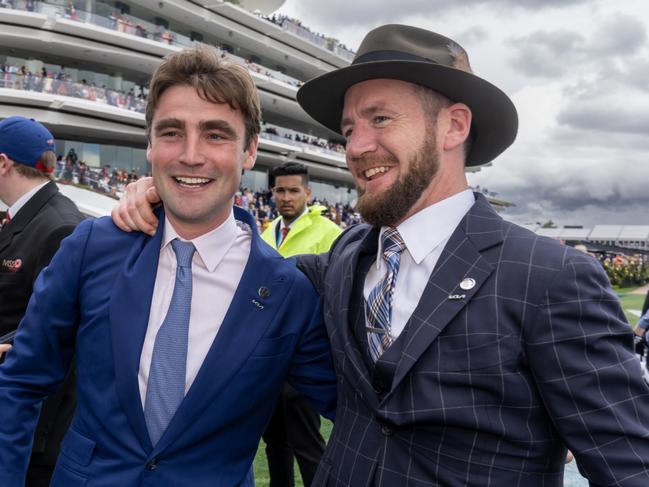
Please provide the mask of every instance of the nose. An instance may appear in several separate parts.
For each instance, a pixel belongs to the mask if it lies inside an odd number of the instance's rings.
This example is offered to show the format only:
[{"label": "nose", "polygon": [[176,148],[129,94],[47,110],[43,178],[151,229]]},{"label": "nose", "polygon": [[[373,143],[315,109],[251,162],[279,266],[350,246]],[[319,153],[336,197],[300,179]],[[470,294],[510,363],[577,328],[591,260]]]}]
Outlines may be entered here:
[{"label": "nose", "polygon": [[203,154],[201,139],[198,135],[188,134],[185,139],[183,150],[180,160],[181,163],[192,166],[205,164],[205,158]]},{"label": "nose", "polygon": [[362,156],[365,154],[375,152],[377,149],[377,143],[375,131],[365,123],[356,123],[352,132],[347,139],[346,148],[346,155],[348,160],[357,158]]}]

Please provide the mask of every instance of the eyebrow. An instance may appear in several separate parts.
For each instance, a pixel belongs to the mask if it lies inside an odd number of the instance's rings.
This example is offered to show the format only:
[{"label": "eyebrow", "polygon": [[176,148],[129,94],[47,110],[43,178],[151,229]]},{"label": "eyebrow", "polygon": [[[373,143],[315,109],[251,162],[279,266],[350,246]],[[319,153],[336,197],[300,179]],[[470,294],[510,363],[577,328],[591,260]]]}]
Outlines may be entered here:
[{"label": "eyebrow", "polygon": [[[199,123],[199,129],[204,132],[204,131],[217,130],[227,137],[233,139],[238,139],[237,134],[232,125],[225,121],[221,120],[207,120]],[[159,133],[167,129],[185,129],[185,122],[176,118],[168,118],[157,121],[155,125],[155,133]]]},{"label": "eyebrow", "polygon": [[158,133],[166,129],[172,128],[181,129],[185,128],[185,123],[179,119],[175,118],[168,118],[157,121],[154,127],[155,133]]},{"label": "eyebrow", "polygon": [[208,120],[199,123],[199,127],[201,131],[205,131],[216,130],[220,132],[227,137],[236,140],[238,137],[236,131],[232,125],[226,121],[220,120]]}]

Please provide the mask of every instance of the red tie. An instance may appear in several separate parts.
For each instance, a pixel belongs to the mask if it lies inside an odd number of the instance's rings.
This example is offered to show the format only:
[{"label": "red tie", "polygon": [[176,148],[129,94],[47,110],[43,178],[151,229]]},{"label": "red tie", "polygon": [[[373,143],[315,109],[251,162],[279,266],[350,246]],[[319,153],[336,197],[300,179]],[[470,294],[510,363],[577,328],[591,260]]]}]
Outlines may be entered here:
[{"label": "red tie", "polygon": [[287,234],[289,233],[290,229],[289,227],[283,227],[281,230],[282,238],[280,244],[283,243],[286,238]]},{"label": "red tie", "polygon": [[4,218],[1,223],[2,228],[3,227],[7,225],[11,219],[9,212],[7,211]]}]

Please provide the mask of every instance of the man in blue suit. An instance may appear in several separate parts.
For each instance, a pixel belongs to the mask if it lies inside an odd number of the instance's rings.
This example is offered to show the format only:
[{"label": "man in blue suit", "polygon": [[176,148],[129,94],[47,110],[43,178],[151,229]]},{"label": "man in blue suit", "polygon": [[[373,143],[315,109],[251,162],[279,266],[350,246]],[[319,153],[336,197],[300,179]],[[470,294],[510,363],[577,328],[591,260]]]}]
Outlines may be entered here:
[{"label": "man in blue suit", "polygon": [[295,267],[294,261],[283,259],[260,239],[253,218],[232,206],[242,170],[251,168],[255,161],[260,123],[260,102],[252,80],[244,67],[223,64],[215,50],[205,46],[169,55],[156,70],[151,82],[146,116],[149,141],[147,154],[163,204],[159,227],[153,236],[119,231],[108,218],[84,222],[67,240],[34,285],[34,292],[12,348],[0,370],[0,486],[15,487],[23,485],[40,402],[63,380],[74,355],[78,371],[78,409],[63,444],[51,485],[63,487],[86,486],[251,485],[249,470],[261,436],[286,378],[324,414],[331,417],[335,401],[335,379],[319,301],[311,284]]},{"label": "man in blue suit", "polygon": [[649,486],[649,388],[641,381],[640,364],[633,352],[633,336],[603,270],[596,259],[503,220],[482,196],[469,190],[464,167],[482,165],[494,159],[513,142],[518,128],[515,106],[501,90],[472,73],[466,52],[452,40],[432,32],[404,25],[385,25],[367,34],[352,64],[306,83],[298,92],[298,101],[313,118],[346,137],[346,161],[359,189],[358,209],[369,224],[353,226],[341,235],[328,254],[301,257],[301,265],[325,299],[324,313],[339,381],[336,423],[312,486],[324,487],[408,487],[562,486],[566,445],[574,452],[579,469],[593,485]]}]

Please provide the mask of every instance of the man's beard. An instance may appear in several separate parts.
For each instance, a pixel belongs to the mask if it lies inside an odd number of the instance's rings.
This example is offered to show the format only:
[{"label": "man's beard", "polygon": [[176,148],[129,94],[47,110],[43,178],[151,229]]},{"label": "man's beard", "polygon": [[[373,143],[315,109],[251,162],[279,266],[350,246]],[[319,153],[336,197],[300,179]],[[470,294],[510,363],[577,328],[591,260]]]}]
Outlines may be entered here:
[{"label": "man's beard", "polygon": [[[404,218],[421,196],[424,190],[428,187],[438,171],[439,165],[439,159],[436,153],[436,141],[432,130],[426,134],[427,139],[418,152],[411,158],[408,171],[400,176],[387,190],[369,195],[358,187],[359,197],[356,209],[367,223],[376,226],[393,226]],[[398,162],[394,156],[389,156],[388,161],[397,166]]]}]

